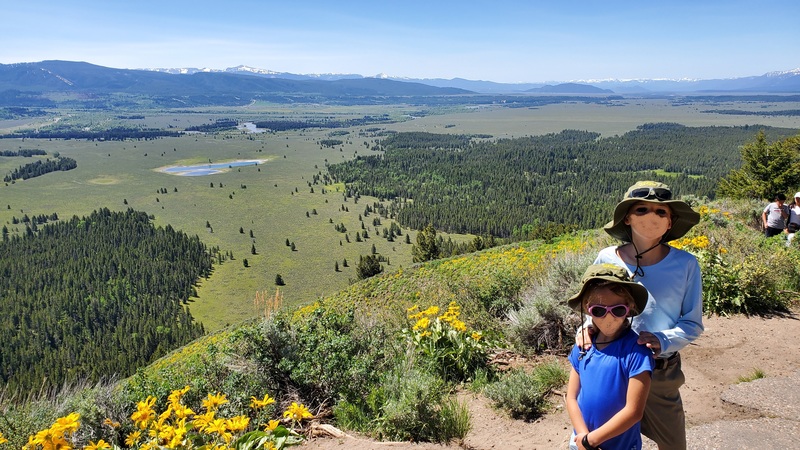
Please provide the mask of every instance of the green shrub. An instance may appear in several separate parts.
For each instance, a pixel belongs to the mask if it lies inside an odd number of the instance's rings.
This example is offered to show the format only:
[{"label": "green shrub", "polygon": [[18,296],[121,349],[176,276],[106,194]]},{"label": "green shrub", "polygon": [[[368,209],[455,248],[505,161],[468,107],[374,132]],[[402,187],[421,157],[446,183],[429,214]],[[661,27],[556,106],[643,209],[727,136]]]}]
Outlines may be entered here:
[{"label": "green shrub", "polygon": [[683,238],[671,243],[675,247],[688,251],[697,257],[703,277],[703,294],[704,310],[706,314],[766,314],[778,311],[786,311],[793,300],[799,287],[796,267],[800,256],[797,249],[786,247],[784,240],[777,238],[765,239],[760,231],[746,226],[733,218],[749,217],[753,208],[753,202],[727,200],[716,206],[703,205],[698,208],[702,221]]},{"label": "green shrub", "polygon": [[385,399],[380,417],[376,421],[379,436],[385,439],[394,440],[434,442],[444,443],[454,439],[463,439],[468,431],[469,415],[465,406],[455,403],[447,394],[448,390],[444,381],[436,375],[416,369],[405,369],[401,368],[388,375],[383,383],[382,394]]},{"label": "green shrub", "polygon": [[569,253],[561,256],[552,262],[541,277],[533,282],[522,295],[522,305],[519,310],[509,312],[508,316],[510,324],[508,334],[513,343],[520,349],[527,349],[537,353],[548,351],[563,351],[574,343],[575,331],[580,323],[580,318],[564,304],[567,298],[580,290],[580,280],[586,268],[593,262],[596,252],[585,252],[583,253]]},{"label": "green shrub", "polygon": [[484,394],[494,402],[496,406],[509,412],[513,418],[531,421],[543,415],[548,406],[546,398],[553,390],[564,385],[568,378],[568,373],[556,362],[550,362],[536,367],[530,372],[520,368],[513,369],[507,372],[496,382],[486,387]]}]

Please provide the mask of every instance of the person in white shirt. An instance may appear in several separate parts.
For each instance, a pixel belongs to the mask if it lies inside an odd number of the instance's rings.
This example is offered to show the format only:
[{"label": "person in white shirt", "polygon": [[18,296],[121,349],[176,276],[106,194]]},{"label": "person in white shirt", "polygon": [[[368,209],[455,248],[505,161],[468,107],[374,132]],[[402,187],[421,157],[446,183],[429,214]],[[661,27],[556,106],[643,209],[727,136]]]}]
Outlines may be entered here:
[{"label": "person in white shirt", "polygon": [[787,227],[787,246],[790,246],[795,235],[797,231],[800,231],[800,192],[795,193],[793,201],[789,205],[789,217]]}]

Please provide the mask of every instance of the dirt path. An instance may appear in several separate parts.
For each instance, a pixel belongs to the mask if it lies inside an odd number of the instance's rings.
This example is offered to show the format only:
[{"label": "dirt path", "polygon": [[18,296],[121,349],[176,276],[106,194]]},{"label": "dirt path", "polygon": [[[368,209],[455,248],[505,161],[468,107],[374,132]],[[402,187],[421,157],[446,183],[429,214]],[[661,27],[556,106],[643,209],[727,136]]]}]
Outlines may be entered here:
[{"label": "dirt path", "polygon": [[[787,448],[796,443],[792,440],[800,431],[798,414],[779,414],[783,404],[797,405],[800,388],[800,352],[797,347],[800,330],[800,309],[795,314],[765,318],[739,316],[704,318],[705,332],[696,342],[681,352],[687,382],[681,390],[687,418],[689,448]],[[532,424],[511,419],[495,411],[484,397],[465,393],[461,399],[468,401],[471,413],[472,429],[463,443],[454,443],[446,446],[430,444],[384,443],[353,437],[331,438],[315,438],[304,444],[301,449],[327,450],[332,449],[365,450],[369,449],[438,450],[464,448],[473,450],[496,449],[566,449],[570,426],[562,401],[556,397],[554,411]],[[767,378],[739,385],[738,378],[752,375],[758,369],[765,373]],[[645,443],[645,449],[656,448],[650,443]]]}]

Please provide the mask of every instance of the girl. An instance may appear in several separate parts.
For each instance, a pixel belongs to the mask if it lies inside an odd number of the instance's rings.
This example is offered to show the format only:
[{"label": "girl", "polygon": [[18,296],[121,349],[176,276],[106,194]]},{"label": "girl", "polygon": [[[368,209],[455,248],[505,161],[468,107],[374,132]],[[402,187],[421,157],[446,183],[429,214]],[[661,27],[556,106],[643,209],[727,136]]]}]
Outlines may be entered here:
[{"label": "girl", "polygon": [[569,448],[578,450],[611,449],[641,449],[642,443],[639,424],[645,408],[653,365],[651,352],[647,347],[637,344],[637,335],[631,328],[629,318],[644,310],[648,299],[648,291],[640,284],[633,282],[624,268],[611,264],[590,265],[583,277],[583,286],[580,292],[568,300],[568,306],[574,310],[590,316],[594,329],[592,344],[587,351],[576,344],[569,357],[572,368],[569,379],[567,397],[567,409],[574,428]]}]

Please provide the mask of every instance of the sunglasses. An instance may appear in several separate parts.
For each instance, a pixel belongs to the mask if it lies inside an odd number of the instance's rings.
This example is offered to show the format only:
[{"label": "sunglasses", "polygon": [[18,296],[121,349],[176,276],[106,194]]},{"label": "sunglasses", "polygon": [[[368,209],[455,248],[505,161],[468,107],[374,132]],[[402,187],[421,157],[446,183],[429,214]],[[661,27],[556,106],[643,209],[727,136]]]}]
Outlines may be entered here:
[{"label": "sunglasses", "polygon": [[[648,214],[651,210],[649,207],[643,206],[635,208],[631,211],[633,215],[639,216],[643,216]],[[670,213],[666,209],[660,208],[656,208],[652,210],[657,216],[662,218],[669,217]]]},{"label": "sunglasses", "polygon": [[610,312],[612,315],[618,318],[623,318],[627,316],[630,310],[629,306],[622,304],[617,305],[606,306],[602,305],[591,305],[588,307],[588,311],[591,316],[597,318],[602,318],[606,316],[606,314]]},{"label": "sunglasses", "polygon": [[662,188],[654,188],[650,187],[648,188],[640,188],[634,189],[629,193],[628,198],[637,198],[650,199],[654,198],[663,201],[667,201],[672,199],[672,194],[671,190]]}]

